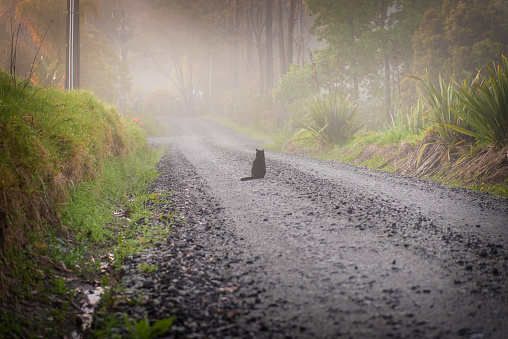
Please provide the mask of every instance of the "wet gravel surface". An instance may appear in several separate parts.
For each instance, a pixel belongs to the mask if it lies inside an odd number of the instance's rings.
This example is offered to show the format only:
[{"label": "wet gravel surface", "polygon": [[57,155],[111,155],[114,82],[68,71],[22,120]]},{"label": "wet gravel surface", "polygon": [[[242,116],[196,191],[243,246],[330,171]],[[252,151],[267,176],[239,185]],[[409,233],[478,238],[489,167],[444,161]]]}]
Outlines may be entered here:
[{"label": "wet gravel surface", "polygon": [[[127,260],[122,280],[124,304],[117,307],[135,319],[141,319],[146,314],[151,321],[176,315],[177,321],[166,337],[181,338],[508,338],[508,200],[465,190],[444,188],[434,183],[307,157],[266,151],[267,174],[264,179],[241,182],[240,178],[249,174],[257,142],[210,121],[178,118],[164,120],[172,125],[172,134],[166,138],[153,138],[152,143],[169,145],[168,153],[158,165],[161,174],[154,182],[151,189],[155,193],[163,193],[160,201],[152,206],[154,213],[181,212],[183,221],[173,225],[174,231],[166,243],[157,244],[152,248]],[[156,265],[157,269],[150,273],[140,267]],[[151,221],[155,226],[168,221],[160,218]]]}]

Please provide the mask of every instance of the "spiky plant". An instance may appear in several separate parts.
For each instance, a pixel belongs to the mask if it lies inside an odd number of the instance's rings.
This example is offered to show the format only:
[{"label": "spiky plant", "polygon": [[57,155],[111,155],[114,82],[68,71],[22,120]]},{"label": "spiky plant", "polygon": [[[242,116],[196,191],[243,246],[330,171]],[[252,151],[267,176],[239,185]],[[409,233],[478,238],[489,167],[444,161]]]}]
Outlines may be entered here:
[{"label": "spiky plant", "polygon": [[414,132],[417,132],[424,129],[428,127],[428,122],[426,118],[425,108],[426,110],[425,104],[421,98],[419,98],[416,104],[410,108],[409,112],[406,116],[405,122],[406,128]]},{"label": "spiky plant", "polygon": [[340,142],[346,140],[351,139],[356,132],[361,128],[357,122],[357,102],[349,100],[349,97],[343,97],[337,94],[328,94],[330,95],[316,96],[312,99],[307,113],[302,122],[292,121],[302,129],[298,140],[307,139],[300,136],[304,133],[311,135],[307,138],[313,138],[324,144],[331,144]]},{"label": "spiky plant", "polygon": [[[461,103],[455,89],[457,84],[452,80],[447,84],[440,76],[439,81],[439,90],[434,84],[427,75],[427,81],[417,78],[423,85],[426,93],[421,93],[421,97],[429,111],[429,119],[433,124],[433,126],[443,141],[448,147],[452,147],[461,143],[468,136],[462,131],[471,129],[470,125],[456,114],[454,109],[458,109],[466,112],[466,108]],[[460,127],[461,131],[450,128],[452,126]]]},{"label": "spiky plant", "polygon": [[503,68],[494,64],[494,69],[488,68],[490,74],[490,78],[482,78],[479,73],[473,82],[466,79],[463,85],[454,90],[455,94],[460,101],[461,105],[454,106],[452,110],[454,114],[462,119],[474,129],[469,129],[452,124],[446,125],[451,129],[501,147],[508,146],[508,63],[506,57],[502,56]]}]

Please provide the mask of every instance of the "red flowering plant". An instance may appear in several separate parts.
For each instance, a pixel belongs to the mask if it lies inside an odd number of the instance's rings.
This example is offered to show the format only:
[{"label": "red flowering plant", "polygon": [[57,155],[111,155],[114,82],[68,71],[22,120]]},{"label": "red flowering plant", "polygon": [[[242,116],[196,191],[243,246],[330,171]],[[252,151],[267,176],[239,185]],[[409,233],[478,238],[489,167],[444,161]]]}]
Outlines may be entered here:
[{"label": "red flowering plant", "polygon": [[144,125],[143,124],[139,118],[136,117],[131,120],[133,124],[138,124],[140,126]]}]

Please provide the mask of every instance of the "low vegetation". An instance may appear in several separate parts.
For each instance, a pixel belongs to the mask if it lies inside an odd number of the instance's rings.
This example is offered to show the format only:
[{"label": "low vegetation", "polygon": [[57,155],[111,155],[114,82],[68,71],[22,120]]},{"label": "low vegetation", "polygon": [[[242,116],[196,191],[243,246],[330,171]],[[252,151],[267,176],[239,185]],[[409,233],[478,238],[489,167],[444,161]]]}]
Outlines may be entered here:
[{"label": "low vegetation", "polygon": [[304,116],[303,122],[291,121],[302,129],[296,134],[303,139],[312,138],[323,144],[332,144],[351,139],[360,128],[357,121],[357,102],[351,102],[350,97],[344,97],[336,93],[317,96],[311,99],[311,103],[308,107],[308,113]]},{"label": "low vegetation", "polygon": [[[334,95],[316,95],[302,104],[307,111],[302,120],[285,127],[286,133],[272,133],[274,142],[262,146],[274,150],[307,153],[323,158],[346,162],[371,168],[393,171],[402,174],[436,180],[449,185],[465,187],[501,195],[508,195],[508,61],[503,55],[501,64],[488,69],[489,74],[485,77],[480,73],[472,80],[467,79],[460,85],[452,79],[447,83],[441,78],[437,87],[431,80],[414,78],[421,84],[421,92],[418,100],[411,108],[398,111],[391,124],[378,131],[367,128],[358,129],[354,102],[347,101],[344,97],[333,101]],[[276,98],[284,92],[284,88],[275,90]]]},{"label": "low vegetation", "polygon": [[[151,127],[149,119],[134,121],[122,118],[114,107],[98,101],[91,93],[80,91],[64,92],[56,89],[35,87],[26,82],[16,82],[6,73],[0,72],[0,281],[0,337],[58,337],[69,336],[71,332],[89,326],[90,312],[83,305],[93,308],[87,300],[85,289],[107,291],[116,278],[116,269],[126,256],[168,236],[172,221],[176,216],[164,216],[165,226],[149,227],[141,221],[152,215],[147,206],[160,200],[160,196],[147,193],[148,186],[158,173],[154,165],[161,156],[161,152],[148,147],[144,130]],[[141,323],[132,323],[132,331],[145,330]],[[118,323],[123,324],[125,319],[117,319]]]}]

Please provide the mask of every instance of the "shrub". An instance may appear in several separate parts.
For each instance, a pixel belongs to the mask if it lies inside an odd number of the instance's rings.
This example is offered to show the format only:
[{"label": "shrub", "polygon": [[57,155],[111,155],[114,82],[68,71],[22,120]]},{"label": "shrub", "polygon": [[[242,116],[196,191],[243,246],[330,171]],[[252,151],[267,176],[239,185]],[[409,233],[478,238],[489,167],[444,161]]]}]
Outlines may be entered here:
[{"label": "shrub", "polygon": [[433,127],[437,132],[442,140],[446,145],[449,150],[467,139],[467,135],[455,129],[451,128],[451,126],[459,127],[462,131],[471,129],[468,123],[455,114],[454,108],[464,111],[466,109],[461,103],[455,91],[456,85],[453,79],[447,84],[440,76],[439,81],[439,89],[433,84],[429,76],[427,76],[427,81],[418,78],[423,84],[426,93],[421,93],[421,97],[429,111],[429,117]]},{"label": "shrub", "polygon": [[[310,138],[314,138],[323,144],[332,144],[351,139],[360,128],[357,122],[357,102],[349,100],[349,97],[343,97],[337,94],[327,94],[329,95],[317,96],[312,99],[307,113],[302,122],[293,122],[302,128],[300,135],[306,133],[310,134]],[[304,137],[299,140],[306,138]]]},{"label": "shrub", "polygon": [[479,74],[472,83],[467,78],[463,85],[456,89],[454,92],[462,105],[454,105],[453,112],[474,128],[472,130],[463,128],[462,126],[450,125],[448,127],[459,132],[501,147],[508,146],[508,63],[506,57],[502,56],[503,68],[498,65],[494,65],[494,69],[488,68],[490,75],[489,79],[482,79]]}]

